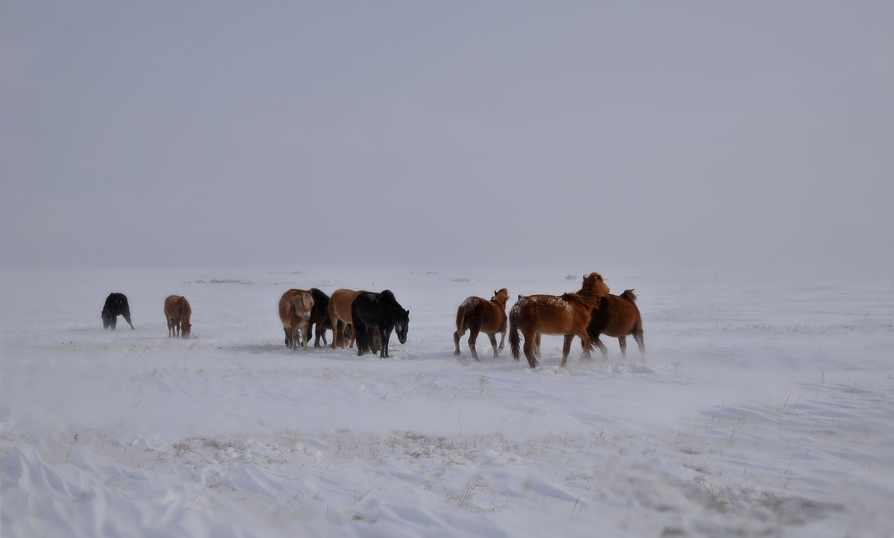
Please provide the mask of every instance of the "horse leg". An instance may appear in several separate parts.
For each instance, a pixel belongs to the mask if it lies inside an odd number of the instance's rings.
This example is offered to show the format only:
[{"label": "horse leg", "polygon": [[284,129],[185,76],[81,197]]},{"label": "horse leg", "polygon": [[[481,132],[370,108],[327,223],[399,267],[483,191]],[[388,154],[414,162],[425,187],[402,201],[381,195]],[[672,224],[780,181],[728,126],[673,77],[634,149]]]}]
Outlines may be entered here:
[{"label": "horse leg", "polygon": [[507,331],[505,327],[504,327],[502,331],[500,331],[501,337],[499,347],[500,352],[504,349],[504,345]]},{"label": "horse leg", "polygon": [[479,331],[476,327],[470,327],[470,335],[468,341],[468,345],[470,349],[472,355],[475,360],[479,362],[479,358],[476,349],[476,344]]},{"label": "horse leg", "polygon": [[608,349],[607,348],[601,341],[598,336],[596,336],[595,341],[597,348],[598,346],[603,356],[603,360],[607,360]]},{"label": "horse leg", "polygon": [[525,340],[523,348],[525,356],[529,364],[530,368],[534,368],[537,366],[537,362],[534,356],[534,345],[537,334],[536,331],[532,333],[524,333]]},{"label": "horse leg", "polygon": [[374,354],[379,353],[382,348],[382,341],[381,332],[378,327],[374,327],[370,332],[370,345]]},{"label": "horse leg", "polygon": [[[489,338],[492,346],[494,357],[495,358],[497,358],[499,354],[498,355],[498,351],[497,344],[495,334],[492,334],[488,333]],[[502,349],[502,346],[499,348]]]},{"label": "horse leg", "polygon": [[389,357],[388,346],[393,327],[389,327],[389,328],[381,330],[381,344],[380,358],[384,359]]},{"label": "horse leg", "polygon": [[349,348],[353,348],[357,337],[355,325],[346,323],[345,326],[345,331],[349,326],[351,329],[351,335],[347,338],[347,342],[343,342],[342,348],[346,346]]},{"label": "horse leg", "polygon": [[567,362],[567,358],[570,352],[571,345],[574,335],[570,334],[564,335],[563,348],[563,358],[561,364],[562,367],[565,367]]},{"label": "horse leg", "polygon": [[542,358],[541,347],[541,333],[537,332],[535,337],[534,346],[534,352],[536,357]]},{"label": "horse leg", "polygon": [[317,323],[314,330],[315,336],[314,347],[317,348],[321,347],[320,344],[320,340],[322,337],[322,344],[323,346],[327,345],[326,333],[327,329],[325,325],[320,323]]},{"label": "horse leg", "polygon": [[[588,333],[587,334],[586,325],[582,330],[578,332],[577,336],[581,339],[583,348],[584,358],[589,361],[592,360],[591,351],[592,341]],[[570,349],[570,340],[568,343]]]},{"label": "horse leg", "polygon": [[455,356],[459,356],[461,354],[460,345],[460,336],[461,336],[458,331],[455,331],[453,336],[454,338],[455,349],[454,354]]},{"label": "horse leg", "polygon": [[126,322],[131,326],[132,330],[134,330],[135,329],[128,314],[124,314],[123,316]]},{"label": "horse leg", "polygon": [[365,351],[369,350],[370,345],[369,342],[369,328],[361,321],[355,319],[352,325],[352,338],[356,341],[356,345],[358,356],[362,356]]},{"label": "horse leg", "polygon": [[286,326],[283,326],[283,328],[285,336],[284,342],[286,346],[286,347],[290,347],[290,328]]},{"label": "horse leg", "polygon": [[341,342],[343,346],[343,322],[335,317],[332,317],[332,326],[333,334],[332,349],[336,349],[338,347],[338,343]]},{"label": "horse leg", "polygon": [[307,328],[305,323],[303,326],[300,322],[295,326],[295,332],[297,336],[296,349],[299,348],[306,349],[306,341],[307,341],[305,337]]},{"label": "horse leg", "polygon": [[622,357],[626,357],[626,336],[619,336],[618,339],[620,348],[622,355]]},{"label": "horse leg", "polygon": [[641,328],[637,329],[639,330],[635,329],[632,333],[634,339],[638,345],[641,356],[643,359],[645,356],[645,348],[644,343],[643,332]]},{"label": "horse leg", "polygon": [[117,319],[117,315],[116,315],[112,317],[110,321],[110,327],[113,331],[114,330],[116,329]]}]

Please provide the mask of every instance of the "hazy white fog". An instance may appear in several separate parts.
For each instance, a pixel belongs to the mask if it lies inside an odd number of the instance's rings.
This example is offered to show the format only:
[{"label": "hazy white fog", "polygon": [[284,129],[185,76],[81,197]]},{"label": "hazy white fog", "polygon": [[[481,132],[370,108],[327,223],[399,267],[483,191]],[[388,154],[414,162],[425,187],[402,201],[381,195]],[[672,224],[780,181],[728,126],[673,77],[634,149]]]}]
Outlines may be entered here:
[{"label": "hazy white fog", "polygon": [[894,256],[894,32],[894,4],[887,2],[749,2],[745,3],[663,2],[304,2],[268,4],[229,2],[70,3],[11,1],[0,7],[0,238],[3,268],[127,267],[337,263],[532,263],[565,260],[576,263],[682,263],[764,261],[890,261]]}]

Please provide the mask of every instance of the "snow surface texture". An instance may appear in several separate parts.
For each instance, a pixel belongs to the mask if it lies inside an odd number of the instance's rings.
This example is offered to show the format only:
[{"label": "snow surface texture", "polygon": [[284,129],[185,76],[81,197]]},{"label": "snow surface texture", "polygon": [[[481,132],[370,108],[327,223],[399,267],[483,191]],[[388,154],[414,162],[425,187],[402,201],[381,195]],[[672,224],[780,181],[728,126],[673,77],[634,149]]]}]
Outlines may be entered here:
[{"label": "snow surface texture", "polygon": [[[487,296],[507,286],[513,303],[518,294],[575,292],[581,282],[565,279],[570,269],[301,269],[227,269],[151,271],[7,272],[2,275],[2,379],[0,383],[0,534],[5,537],[48,536],[445,536],[891,536],[894,532],[894,293],[889,269],[832,270],[626,269],[593,266],[574,272],[600,271],[615,294],[635,287],[645,324],[646,360],[633,348],[623,360],[616,339],[603,337],[611,355],[583,361],[577,339],[567,368],[560,368],[562,337],[544,336],[542,365],[533,371],[508,353],[474,362],[463,337],[461,357],[452,356],[455,309],[469,295]],[[343,349],[287,350],[277,312],[279,295],[290,288],[393,290],[411,318],[406,346],[393,339],[390,360]],[[189,340],[168,339],[162,308],[165,296],[183,293],[193,307],[193,334]],[[103,330],[99,310],[112,290],[127,294],[136,329]]]}]

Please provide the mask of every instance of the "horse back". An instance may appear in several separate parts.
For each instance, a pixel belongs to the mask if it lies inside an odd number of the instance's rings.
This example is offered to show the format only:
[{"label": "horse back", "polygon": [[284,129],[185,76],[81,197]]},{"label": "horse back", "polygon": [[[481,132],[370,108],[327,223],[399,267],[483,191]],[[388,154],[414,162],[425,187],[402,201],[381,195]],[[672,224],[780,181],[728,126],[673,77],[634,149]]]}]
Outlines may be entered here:
[{"label": "horse back", "polygon": [[481,324],[482,322],[481,330],[485,332],[489,332],[493,333],[503,331],[506,325],[507,319],[505,308],[505,302],[492,301],[482,301],[480,308]]},{"label": "horse back", "polygon": [[165,299],[164,310],[165,314],[169,317],[177,320],[189,318],[191,311],[188,301],[182,296],[171,295]]},{"label": "horse back", "polygon": [[479,331],[494,333],[501,331],[506,322],[505,305],[502,306],[497,302],[493,300],[487,301],[480,297],[474,296],[470,296],[458,307],[456,324],[458,330],[462,330],[461,325],[470,328],[474,328]]},{"label": "horse back", "polygon": [[103,311],[103,315],[118,315],[125,314],[129,315],[129,307],[127,299],[125,295],[121,293],[114,292],[109,294],[104,304]]},{"label": "horse back", "polygon": [[629,334],[637,326],[642,326],[640,313],[634,301],[636,297],[632,290],[627,290],[620,295],[609,295],[602,298],[597,306],[592,312],[589,330],[605,334],[609,336],[619,336]]},{"label": "horse back", "polygon": [[337,319],[350,323],[352,319],[351,310],[352,305],[356,298],[363,292],[360,290],[338,289],[333,292],[329,299],[329,310],[330,316],[333,321]]},{"label": "horse back", "polygon": [[520,296],[519,301],[512,307],[510,315],[515,317],[520,327],[537,327],[537,332],[545,334],[567,334],[570,328],[578,322],[582,322],[585,327],[589,317],[586,307],[579,303],[561,296],[547,295],[531,295],[527,296]]},{"label": "horse back", "polygon": [[408,314],[397,301],[393,293],[389,289],[378,293],[365,291],[358,294],[351,307],[352,315],[357,313],[365,324],[382,328],[400,322],[407,322]]}]

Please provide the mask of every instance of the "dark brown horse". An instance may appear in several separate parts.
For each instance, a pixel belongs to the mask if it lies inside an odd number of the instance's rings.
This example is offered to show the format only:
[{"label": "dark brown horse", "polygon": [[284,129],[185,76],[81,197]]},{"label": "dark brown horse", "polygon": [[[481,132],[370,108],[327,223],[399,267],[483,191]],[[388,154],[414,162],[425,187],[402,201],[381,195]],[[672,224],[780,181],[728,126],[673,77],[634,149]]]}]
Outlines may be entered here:
[{"label": "dark brown horse", "polygon": [[285,335],[285,345],[291,349],[296,350],[298,346],[307,349],[306,329],[310,319],[314,301],[312,294],[306,290],[290,289],[283,294],[279,303],[279,314]]},{"label": "dark brown horse", "polygon": [[599,304],[591,311],[591,318],[587,330],[593,344],[599,347],[605,359],[607,355],[607,348],[599,338],[601,334],[618,338],[622,355],[626,356],[626,336],[631,334],[638,345],[641,356],[645,356],[642,319],[638,308],[635,303],[637,298],[632,289],[624,291],[620,296],[610,294],[600,299]]},{"label": "dark brown horse", "polygon": [[392,330],[396,333],[401,344],[405,344],[407,339],[409,316],[409,311],[403,309],[389,289],[379,293],[364,291],[357,296],[351,306],[353,327],[356,337],[358,355],[363,355],[366,351],[379,352],[380,358],[389,358],[389,343]]},{"label": "dark brown horse", "polygon": [[117,315],[123,316],[126,322],[134,329],[130,316],[129,304],[126,296],[121,293],[113,292],[107,298],[101,313],[104,328],[116,329]]},{"label": "dark brown horse", "polygon": [[[351,306],[355,299],[362,291],[357,291],[345,289],[338,289],[333,292],[329,300],[329,314],[333,336],[332,348],[345,347],[345,329],[352,324]],[[349,347],[353,347],[353,329],[350,341]]]},{"label": "dark brown horse", "polygon": [[499,332],[501,335],[499,350],[503,350],[507,327],[507,316],[505,312],[509,294],[505,287],[498,292],[496,290],[490,301],[486,301],[482,298],[476,296],[468,297],[458,308],[456,318],[456,331],[454,335],[455,350],[454,355],[460,355],[460,338],[469,330],[468,346],[475,360],[479,360],[475,345],[480,331],[487,334],[492,345],[494,357],[498,357],[498,349],[495,336]]},{"label": "dark brown horse", "polygon": [[561,365],[565,367],[573,337],[578,336],[585,345],[584,354],[589,359],[591,342],[586,330],[591,318],[591,311],[598,303],[601,297],[608,295],[609,289],[599,274],[594,272],[584,277],[582,288],[576,293],[566,293],[560,296],[544,295],[520,296],[509,315],[509,338],[513,359],[520,360],[520,348],[519,329],[524,336],[524,352],[530,367],[534,368],[537,364],[534,354],[534,346],[539,334],[564,334],[563,358]]},{"label": "dark brown horse", "polygon": [[311,316],[306,325],[304,338],[305,342],[309,342],[312,329],[314,334],[314,348],[320,347],[320,341],[322,337],[323,345],[326,345],[326,331],[331,328],[329,309],[329,296],[322,291],[316,288],[311,288],[308,292],[313,296],[313,305],[311,311]]},{"label": "dark brown horse", "polygon": [[169,332],[169,337],[178,336],[182,336],[182,338],[188,338],[191,331],[191,322],[190,324],[191,309],[187,300],[182,296],[172,295],[166,298],[164,305],[164,311]]}]

